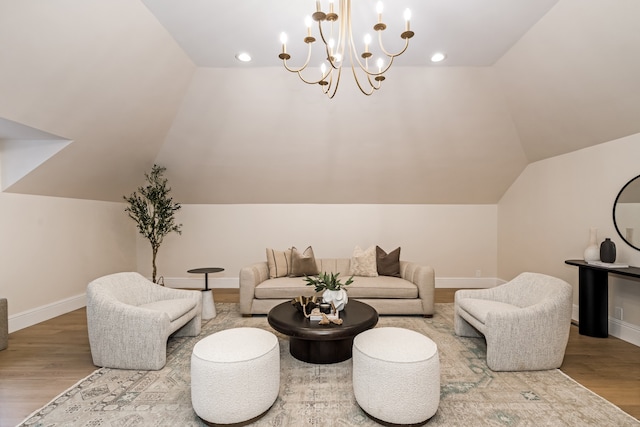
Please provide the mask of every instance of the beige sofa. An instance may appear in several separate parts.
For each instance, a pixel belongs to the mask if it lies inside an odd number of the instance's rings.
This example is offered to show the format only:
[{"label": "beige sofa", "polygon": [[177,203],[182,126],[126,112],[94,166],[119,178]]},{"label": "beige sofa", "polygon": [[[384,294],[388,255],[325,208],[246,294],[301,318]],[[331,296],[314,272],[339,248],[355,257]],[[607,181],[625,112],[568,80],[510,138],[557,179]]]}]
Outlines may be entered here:
[{"label": "beige sofa", "polygon": [[[356,299],[372,306],[381,314],[396,315],[422,315],[430,318],[434,313],[434,299],[435,277],[433,267],[400,260],[400,277],[383,276],[371,277],[354,276],[354,282],[346,288],[349,299]],[[240,312],[245,316],[257,314],[266,314],[276,305],[302,295],[310,296],[315,294],[313,287],[305,284],[304,277],[291,277],[269,278],[268,262],[259,262],[240,269]],[[343,283],[349,278],[350,258],[316,258],[319,272],[339,273]]]}]

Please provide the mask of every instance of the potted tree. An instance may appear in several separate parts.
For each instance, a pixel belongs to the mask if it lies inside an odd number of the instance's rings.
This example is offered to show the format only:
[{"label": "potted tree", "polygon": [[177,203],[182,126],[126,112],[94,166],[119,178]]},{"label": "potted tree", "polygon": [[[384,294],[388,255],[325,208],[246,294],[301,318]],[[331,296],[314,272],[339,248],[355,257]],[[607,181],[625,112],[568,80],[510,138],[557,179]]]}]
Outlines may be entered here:
[{"label": "potted tree", "polygon": [[152,250],[152,281],[156,283],[156,258],[158,250],[162,243],[164,237],[171,232],[181,233],[181,224],[175,224],[175,212],[181,208],[180,203],[174,203],[169,195],[171,188],[167,186],[167,179],[162,176],[166,168],[154,164],[150,173],[144,173],[148,185],[139,187],[137,191],[133,193],[128,197],[122,196],[130,204],[124,211],[136,222],[139,233],[150,242]]}]

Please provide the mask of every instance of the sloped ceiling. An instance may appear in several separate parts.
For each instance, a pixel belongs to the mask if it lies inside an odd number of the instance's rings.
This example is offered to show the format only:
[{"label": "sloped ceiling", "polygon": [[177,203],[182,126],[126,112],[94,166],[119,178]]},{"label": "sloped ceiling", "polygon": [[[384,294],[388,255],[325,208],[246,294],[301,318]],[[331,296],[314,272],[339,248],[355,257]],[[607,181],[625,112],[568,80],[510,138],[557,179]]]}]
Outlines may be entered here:
[{"label": "sloped ceiling", "polygon": [[[369,98],[357,93],[351,80],[345,77],[337,97],[328,101],[316,87],[307,86],[279,66],[277,35],[290,20],[283,10],[302,17],[315,2],[295,1],[144,0],[62,1],[11,0],[0,3],[0,68],[6,73],[0,81],[0,117],[74,141],[6,190],[13,192],[118,201],[142,183],[143,174],[155,162],[166,166],[175,199],[183,203],[496,203],[528,163],[640,132],[640,30],[633,17],[640,16],[640,2],[633,0],[486,1],[428,1],[386,2],[412,7],[415,36],[406,54],[398,58],[382,89]],[[434,67],[426,59],[436,48],[447,51],[448,60]],[[240,50],[250,51],[256,60],[249,64],[236,63],[232,56]]]}]

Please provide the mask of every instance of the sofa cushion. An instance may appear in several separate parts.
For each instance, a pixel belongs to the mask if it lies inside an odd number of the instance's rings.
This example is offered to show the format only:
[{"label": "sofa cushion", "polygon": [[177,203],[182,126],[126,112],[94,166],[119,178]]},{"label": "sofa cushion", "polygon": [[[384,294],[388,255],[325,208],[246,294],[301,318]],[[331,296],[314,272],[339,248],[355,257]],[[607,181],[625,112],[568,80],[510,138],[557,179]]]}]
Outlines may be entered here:
[{"label": "sofa cushion", "polygon": [[457,301],[457,305],[472,316],[484,324],[486,320],[488,313],[493,312],[500,312],[520,310],[522,309],[520,307],[497,301],[483,299],[469,298],[462,298]]},{"label": "sofa cushion", "polygon": [[269,267],[269,278],[286,277],[290,275],[291,269],[291,250],[290,248],[284,251],[277,251],[268,247],[266,250],[268,267]]},{"label": "sofa cushion", "polygon": [[291,248],[291,266],[290,276],[297,277],[307,275],[317,275],[319,271],[312,248],[310,245],[301,253],[294,247]]},{"label": "sofa cushion", "polygon": [[368,277],[373,277],[378,276],[376,261],[376,249],[374,245],[364,251],[358,246],[356,246],[351,259],[350,271],[349,275]]},{"label": "sofa cushion", "polygon": [[[404,279],[386,276],[378,276],[376,277],[354,277],[354,282],[345,288],[349,298],[418,298],[418,290],[416,285]],[[272,299],[276,298],[283,299],[294,298],[301,295],[310,296],[315,294],[313,286],[306,286],[302,278],[277,278],[265,281],[259,284],[255,289],[255,298],[262,299]]]},{"label": "sofa cushion", "polygon": [[418,298],[418,289],[416,285],[407,280],[399,278],[387,276],[379,276],[375,277],[354,277],[354,282],[346,288],[350,298]]},{"label": "sofa cushion", "polygon": [[378,275],[397,277],[400,277],[400,247],[394,250],[387,254],[383,249],[376,245],[376,257],[377,271]]},{"label": "sofa cushion", "polygon": [[162,300],[149,303],[138,306],[138,307],[142,308],[166,313],[169,317],[171,321],[173,321],[181,317],[197,306],[197,300],[190,298],[181,298],[177,299]]}]

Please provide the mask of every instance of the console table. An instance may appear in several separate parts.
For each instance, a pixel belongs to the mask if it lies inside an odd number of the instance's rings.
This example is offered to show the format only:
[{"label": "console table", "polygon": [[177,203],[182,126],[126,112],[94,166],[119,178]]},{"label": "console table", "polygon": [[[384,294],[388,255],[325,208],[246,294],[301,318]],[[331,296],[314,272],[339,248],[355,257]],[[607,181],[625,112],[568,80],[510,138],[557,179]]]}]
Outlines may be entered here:
[{"label": "console table", "polygon": [[608,275],[613,274],[636,278],[640,278],[640,268],[636,267],[618,268],[608,268],[590,264],[582,260],[565,260],[566,264],[579,267],[579,333],[583,335],[606,338],[608,335]]}]

